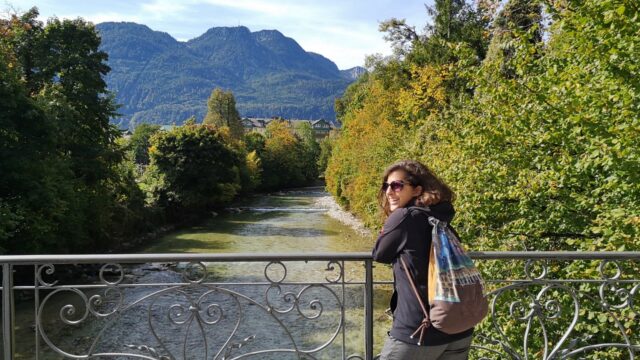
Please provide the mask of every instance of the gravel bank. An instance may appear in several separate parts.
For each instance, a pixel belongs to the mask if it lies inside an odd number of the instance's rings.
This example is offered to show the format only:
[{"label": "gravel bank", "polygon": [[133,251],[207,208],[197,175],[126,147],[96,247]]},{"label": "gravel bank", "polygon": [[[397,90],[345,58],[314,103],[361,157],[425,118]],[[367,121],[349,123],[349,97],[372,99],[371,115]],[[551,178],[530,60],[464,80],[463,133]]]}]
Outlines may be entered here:
[{"label": "gravel bank", "polygon": [[372,237],[372,232],[364,226],[362,222],[350,213],[342,209],[335,201],[332,196],[323,196],[318,198],[315,202],[315,207],[328,209],[328,215],[349,226],[353,229],[359,234],[364,237]]}]

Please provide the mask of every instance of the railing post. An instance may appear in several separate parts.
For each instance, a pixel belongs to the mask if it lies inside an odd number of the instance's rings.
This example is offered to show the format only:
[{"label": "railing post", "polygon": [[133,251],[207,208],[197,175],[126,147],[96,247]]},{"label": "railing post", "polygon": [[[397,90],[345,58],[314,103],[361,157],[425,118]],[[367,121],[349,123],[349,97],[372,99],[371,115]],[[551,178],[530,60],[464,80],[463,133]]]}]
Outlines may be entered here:
[{"label": "railing post", "polygon": [[365,262],[365,326],[365,360],[373,360],[373,281],[372,260],[368,258]]},{"label": "railing post", "polygon": [[14,359],[14,338],[13,334],[14,326],[14,307],[13,284],[13,273],[12,275],[13,268],[11,264],[4,263],[2,267],[3,272],[2,289],[2,323],[3,337],[4,359]]}]

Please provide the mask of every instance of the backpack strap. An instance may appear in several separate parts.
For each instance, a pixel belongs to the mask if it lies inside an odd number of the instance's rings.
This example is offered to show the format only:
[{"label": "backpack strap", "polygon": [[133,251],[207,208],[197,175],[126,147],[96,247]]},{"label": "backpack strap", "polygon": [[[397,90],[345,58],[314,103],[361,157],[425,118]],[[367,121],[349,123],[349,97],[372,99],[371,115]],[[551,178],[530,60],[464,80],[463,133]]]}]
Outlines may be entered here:
[{"label": "backpack strap", "polygon": [[440,220],[433,216],[429,216],[428,219],[429,224],[435,228],[439,227],[443,227],[444,228],[448,227],[448,223],[446,221]]},{"label": "backpack strap", "polygon": [[419,340],[417,344],[421,345],[425,330],[431,325],[428,313],[416,286],[413,277],[410,273],[405,261],[401,256],[399,256],[400,260],[410,284],[414,294],[418,301],[423,312],[424,317],[420,325],[416,331],[409,337],[413,338],[418,332],[420,333]]}]

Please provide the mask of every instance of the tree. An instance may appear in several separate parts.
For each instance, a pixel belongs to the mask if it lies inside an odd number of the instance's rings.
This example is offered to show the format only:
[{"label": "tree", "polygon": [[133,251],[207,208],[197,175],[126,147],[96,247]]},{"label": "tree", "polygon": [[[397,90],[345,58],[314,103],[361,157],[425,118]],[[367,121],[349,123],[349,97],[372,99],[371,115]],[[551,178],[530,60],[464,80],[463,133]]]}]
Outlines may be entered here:
[{"label": "tree", "polygon": [[251,192],[258,188],[261,184],[262,180],[262,161],[255,150],[248,152],[245,157],[245,162],[244,166],[240,168],[241,172],[242,192]]},{"label": "tree", "polygon": [[505,5],[494,21],[494,27],[499,33],[512,32],[518,34],[523,34],[531,32],[529,38],[532,43],[536,43],[542,41],[542,9],[541,0],[510,0]]},{"label": "tree", "polygon": [[499,65],[499,72],[504,76],[508,78],[513,78],[517,77],[515,66],[512,62],[516,56],[517,47],[524,38],[532,46],[527,48],[534,54],[541,54],[540,46],[536,48],[535,45],[541,45],[542,39],[542,7],[539,0],[512,0],[507,2],[502,10],[497,16],[494,22],[493,35],[488,51],[487,58],[487,62]]},{"label": "tree", "polygon": [[421,40],[421,36],[416,31],[415,27],[407,24],[405,19],[401,19],[391,18],[380,23],[378,30],[385,33],[384,38],[387,41],[391,43],[395,55],[401,57],[411,52],[413,45]]},{"label": "tree", "polygon": [[244,139],[248,153],[249,152],[255,151],[260,158],[263,155],[265,147],[265,141],[266,141],[264,136],[258,132],[252,131],[245,134]]},{"label": "tree", "polygon": [[235,149],[229,145],[220,129],[212,125],[185,125],[166,132],[159,132],[151,139],[150,158],[151,162],[146,175],[146,187],[151,190],[161,206],[168,210],[170,217],[177,215],[182,211],[197,212],[223,205],[232,200],[241,188],[239,169],[245,161]]},{"label": "tree", "polygon": [[212,92],[207,102],[208,111],[203,121],[204,124],[214,125],[220,127],[225,126],[229,128],[232,136],[237,139],[241,139],[243,132],[243,128],[240,116],[236,108],[236,104],[235,99],[231,91],[226,92],[216,87]]},{"label": "tree", "polygon": [[[21,17],[22,28],[29,30],[16,31],[11,40],[17,58],[21,60],[21,68],[26,80],[26,86],[31,94],[41,93],[45,96],[57,93],[64,98],[71,111],[65,112],[66,118],[59,124],[60,140],[71,155],[75,172],[79,178],[83,178],[89,186],[94,184],[111,176],[110,170],[121,158],[114,140],[120,135],[118,131],[110,122],[110,118],[115,116],[115,104],[107,89],[104,77],[110,70],[106,64],[107,54],[99,50],[100,40],[93,25],[80,19],[70,20],[49,19],[46,26],[34,19],[39,15],[37,9],[33,8]],[[53,87],[58,90],[52,91],[45,90]]]},{"label": "tree", "polygon": [[319,174],[317,162],[320,155],[320,148],[318,143],[315,138],[315,133],[310,123],[305,121],[301,121],[296,124],[296,135],[299,136],[302,148],[302,155],[299,160],[303,169],[304,176],[306,183],[311,183],[317,179]]},{"label": "tree", "polygon": [[150,138],[161,129],[159,125],[142,123],[136,127],[127,144],[127,149],[131,152],[134,163],[141,165],[149,165],[149,157],[148,150],[150,146]]},{"label": "tree", "polygon": [[24,155],[12,154],[11,160],[26,159],[24,164],[6,162],[6,181],[0,190],[0,207],[11,210],[8,223],[14,230],[0,232],[11,235],[15,244],[9,251],[24,252],[64,252],[107,248],[121,218],[115,213],[130,204],[125,193],[132,194],[134,183],[128,180],[119,170],[124,153],[116,143],[119,132],[109,121],[115,114],[115,105],[103,79],[109,70],[106,53],[99,51],[100,39],[91,24],[79,19],[61,21],[53,17],[46,25],[36,20],[38,13],[36,7],[26,12],[0,21],[0,48],[2,52],[3,76],[8,76],[3,101],[7,114],[12,114],[6,128],[16,130],[9,138],[18,143],[6,147],[10,153],[17,149]]},{"label": "tree", "polygon": [[360,217],[367,225],[374,227],[379,226],[379,216],[376,205],[373,201],[379,186],[380,174],[388,163],[402,157],[402,142],[407,141],[408,135],[397,110],[397,87],[387,88],[385,82],[377,78],[377,74],[373,74],[368,82],[359,84],[358,88],[347,91],[347,110],[343,118],[343,126],[339,135],[333,143],[331,155],[325,173],[327,188],[341,204]]},{"label": "tree", "polygon": [[427,65],[440,65],[455,61],[455,55],[451,53],[450,44],[463,43],[471,47],[479,59],[483,59],[486,54],[487,47],[489,43],[488,28],[491,18],[491,6],[478,6],[474,7],[463,0],[435,0],[434,6],[425,6],[428,15],[433,19],[433,23],[425,27],[425,32],[421,34],[416,31],[414,26],[407,25],[405,19],[401,20],[393,18],[381,23],[379,30],[386,33],[385,39],[391,42],[395,54],[400,56],[400,60],[406,60],[406,64]]},{"label": "tree", "polygon": [[334,142],[335,142],[337,137],[337,133],[333,129],[329,134],[329,135],[320,140],[319,144],[320,152],[317,162],[318,170],[321,176],[323,177],[328,164],[328,162],[331,157]]},{"label": "tree", "polygon": [[67,231],[72,230],[78,215],[76,206],[72,198],[74,194],[69,162],[56,151],[55,119],[47,115],[35,100],[30,98],[15,66],[11,66],[4,53],[0,53],[0,101],[0,194],[0,253],[26,253],[53,250],[55,245],[61,251],[70,250],[71,244],[78,240],[77,235]]},{"label": "tree", "polygon": [[263,170],[262,177],[262,188],[268,190],[286,187],[292,187],[307,185],[307,165],[304,160],[306,157],[304,147],[300,139],[292,130],[286,121],[278,120],[271,120],[267,126],[265,134],[265,144],[262,159]]}]

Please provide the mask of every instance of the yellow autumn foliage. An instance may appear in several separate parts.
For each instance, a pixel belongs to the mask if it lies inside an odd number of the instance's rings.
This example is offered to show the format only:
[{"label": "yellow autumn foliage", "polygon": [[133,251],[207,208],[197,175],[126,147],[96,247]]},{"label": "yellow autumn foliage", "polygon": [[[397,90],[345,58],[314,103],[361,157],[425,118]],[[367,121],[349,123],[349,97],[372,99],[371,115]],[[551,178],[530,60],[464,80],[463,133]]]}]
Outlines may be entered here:
[{"label": "yellow autumn foliage", "polygon": [[447,94],[445,84],[448,74],[447,68],[440,66],[434,66],[430,65],[424,66],[419,66],[415,64],[411,64],[410,68],[411,74],[411,80],[408,87],[400,90],[398,97],[399,111],[408,119],[427,116],[431,113],[441,110],[446,104]]}]

